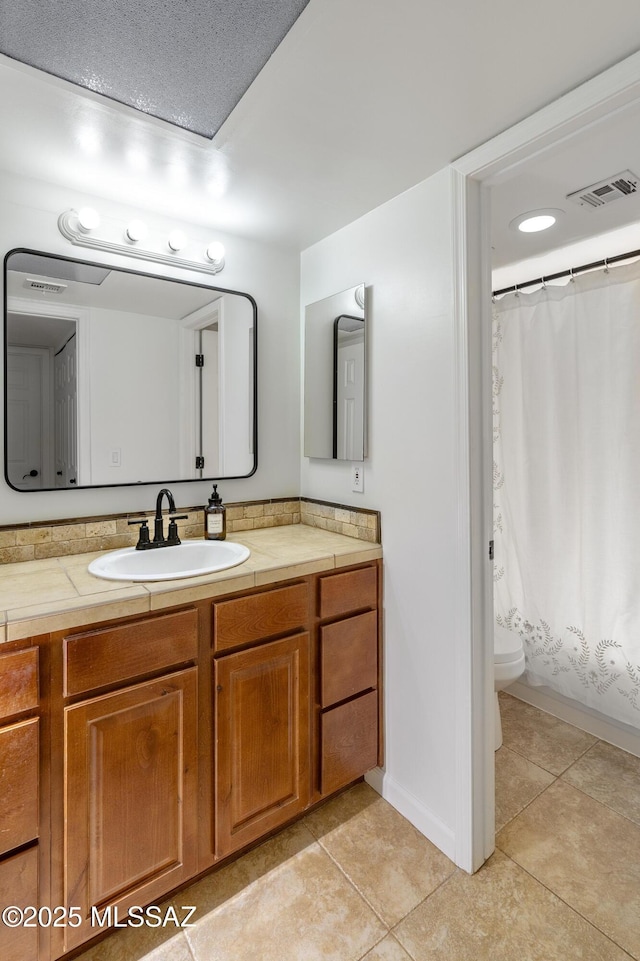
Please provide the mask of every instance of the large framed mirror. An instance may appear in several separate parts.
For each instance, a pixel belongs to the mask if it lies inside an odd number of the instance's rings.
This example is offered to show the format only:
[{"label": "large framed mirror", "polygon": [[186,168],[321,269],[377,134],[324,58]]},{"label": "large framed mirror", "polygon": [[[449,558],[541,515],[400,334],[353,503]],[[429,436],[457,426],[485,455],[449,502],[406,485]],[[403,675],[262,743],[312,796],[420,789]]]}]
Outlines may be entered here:
[{"label": "large framed mirror", "polygon": [[304,454],[309,457],[353,461],[363,461],[366,453],[366,334],[365,285],[361,284],[309,305],[305,309],[304,424]]},{"label": "large framed mirror", "polygon": [[5,256],[4,331],[5,417],[5,479],[14,490],[27,491],[152,484],[250,476],[257,468],[257,306],[249,294],[18,248]]}]

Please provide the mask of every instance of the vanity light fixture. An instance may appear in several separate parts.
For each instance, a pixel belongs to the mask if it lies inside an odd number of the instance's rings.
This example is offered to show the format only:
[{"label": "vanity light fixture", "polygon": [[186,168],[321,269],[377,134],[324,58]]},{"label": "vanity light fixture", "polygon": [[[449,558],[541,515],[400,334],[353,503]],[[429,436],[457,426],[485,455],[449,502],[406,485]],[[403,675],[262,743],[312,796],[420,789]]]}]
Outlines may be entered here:
[{"label": "vanity light fixture", "polygon": [[134,219],[128,225],[125,232],[126,239],[132,243],[137,243],[146,239],[148,235],[148,227],[142,220]]},{"label": "vanity light fixture", "polygon": [[509,227],[513,230],[525,233],[534,233],[546,230],[550,228],[564,215],[564,211],[556,208],[544,208],[524,213],[515,218],[509,223]]},{"label": "vanity light fixture", "polygon": [[200,260],[188,259],[177,255],[187,244],[187,238],[182,230],[177,229],[171,232],[167,240],[150,238],[145,248],[139,245],[148,239],[149,232],[145,223],[138,219],[133,219],[125,226],[106,225],[97,233],[101,225],[101,218],[93,208],[83,207],[78,211],[70,209],[62,213],[57,220],[60,233],[72,244],[146,260],[152,262],[176,265],[191,270],[213,274],[220,272],[225,266],[225,252],[223,244],[216,241],[210,242]]},{"label": "vanity light fixture", "polygon": [[79,229],[85,233],[89,233],[91,231],[96,229],[100,226],[101,220],[99,213],[94,208],[87,206],[80,209],[77,215],[77,221]]},{"label": "vanity light fixture", "polygon": [[220,269],[224,265],[225,251],[224,245],[220,242],[213,241],[207,246],[205,254],[207,258],[211,263],[220,265]]},{"label": "vanity light fixture", "polygon": [[187,238],[183,231],[179,230],[175,230],[170,233],[167,242],[170,250],[177,252],[184,248],[187,243]]}]

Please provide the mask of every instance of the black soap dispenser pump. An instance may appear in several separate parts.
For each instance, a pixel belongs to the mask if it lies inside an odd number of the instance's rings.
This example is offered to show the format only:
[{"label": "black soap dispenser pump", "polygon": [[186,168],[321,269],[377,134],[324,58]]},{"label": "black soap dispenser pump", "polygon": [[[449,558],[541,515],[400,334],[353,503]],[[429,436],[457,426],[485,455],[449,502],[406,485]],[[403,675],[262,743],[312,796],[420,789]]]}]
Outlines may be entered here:
[{"label": "black soap dispenser pump", "polygon": [[205,539],[218,540],[224,540],[226,537],[226,509],[222,502],[221,498],[217,491],[217,485],[214,483],[212,494],[204,511],[204,535]]}]

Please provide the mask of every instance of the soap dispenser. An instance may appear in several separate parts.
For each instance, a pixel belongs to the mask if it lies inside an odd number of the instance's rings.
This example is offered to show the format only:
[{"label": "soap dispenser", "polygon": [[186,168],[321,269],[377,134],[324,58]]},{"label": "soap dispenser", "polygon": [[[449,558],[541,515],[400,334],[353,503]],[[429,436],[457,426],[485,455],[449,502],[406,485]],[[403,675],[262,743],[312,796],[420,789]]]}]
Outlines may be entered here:
[{"label": "soap dispenser", "polygon": [[204,511],[204,535],[205,539],[218,540],[224,540],[226,537],[226,509],[222,502],[221,498],[217,491],[217,485],[214,483],[212,494]]}]

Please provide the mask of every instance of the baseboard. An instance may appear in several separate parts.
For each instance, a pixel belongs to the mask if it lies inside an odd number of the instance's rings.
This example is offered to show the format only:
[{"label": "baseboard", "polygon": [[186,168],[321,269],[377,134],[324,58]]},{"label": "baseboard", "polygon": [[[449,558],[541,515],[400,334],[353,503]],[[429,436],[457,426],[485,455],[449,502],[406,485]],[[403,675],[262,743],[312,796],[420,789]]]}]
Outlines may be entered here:
[{"label": "baseboard", "polygon": [[509,686],[506,692],[592,735],[634,755],[640,757],[640,731],[620,722],[612,720],[545,686],[531,686],[522,681],[517,681]]},{"label": "baseboard", "polygon": [[378,767],[365,775],[365,780],[375,790],[442,852],[454,862],[456,854],[455,836],[454,832],[429,810],[423,806],[419,800],[403,788],[388,774],[384,772]]}]

